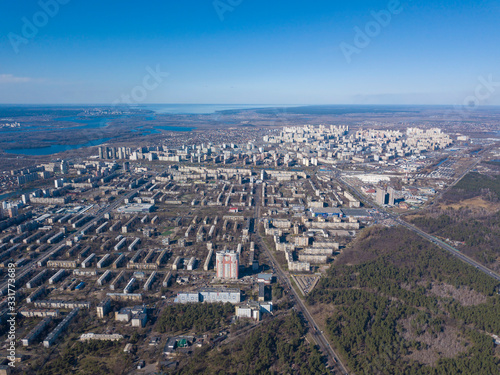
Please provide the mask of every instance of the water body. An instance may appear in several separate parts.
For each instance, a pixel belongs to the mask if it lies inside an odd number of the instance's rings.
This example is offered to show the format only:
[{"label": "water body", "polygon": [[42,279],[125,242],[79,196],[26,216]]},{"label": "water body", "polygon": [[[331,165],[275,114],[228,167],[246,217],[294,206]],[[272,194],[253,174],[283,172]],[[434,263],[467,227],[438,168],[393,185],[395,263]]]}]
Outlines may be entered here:
[{"label": "water body", "polygon": [[37,148],[19,148],[15,149],[5,150],[6,153],[14,154],[31,155],[38,156],[55,154],[60,152],[82,148],[87,147],[97,146],[102,144],[110,140],[112,138],[103,138],[80,144],[64,145],[52,145],[47,147]]},{"label": "water body", "polygon": [[[81,124],[80,126],[68,127],[53,129],[49,126],[24,126],[19,129],[9,129],[4,131],[19,133],[42,132],[52,130],[63,131],[67,130],[98,129],[108,126],[111,121],[122,116],[92,117],[78,115],[84,107],[100,107],[105,108],[109,106],[101,105],[77,106],[19,106],[13,107],[0,105],[0,114],[6,117],[24,116],[49,114],[56,115],[54,121],[59,122],[63,121]],[[244,104],[148,104],[136,106],[140,109],[149,111],[146,120],[155,120],[157,114],[184,114],[188,115],[207,114],[214,114],[221,111],[241,110],[258,108],[262,109],[279,107],[283,108],[292,107],[296,105],[266,105]],[[108,141],[113,138],[103,138],[84,143],[67,145],[57,144],[58,140],[54,140],[54,144],[46,147],[34,148],[16,148],[4,151],[9,154],[32,155],[50,155],[65,151],[88,147],[97,146]],[[177,132],[189,132],[196,128],[190,127],[171,126],[163,125],[152,125],[146,129],[141,126],[129,129],[141,135],[160,134],[161,130]],[[131,117],[137,114],[132,114],[124,117]]]},{"label": "water body", "polygon": [[[196,128],[186,127],[168,126],[164,126],[160,125],[158,126],[154,126],[155,129],[160,129],[168,131],[181,132],[187,132],[191,131]],[[156,132],[158,132],[157,130]]]},{"label": "water body", "polygon": [[265,108],[260,109],[256,112],[264,114],[291,114],[314,115],[335,115],[356,114],[379,113],[384,113],[388,114],[393,113],[409,113],[419,113],[425,109],[439,108],[436,106],[414,106],[392,105],[307,105],[305,106],[273,106],[271,109]]},{"label": "water body", "polygon": [[140,106],[141,109],[148,109],[160,114],[213,114],[217,112],[231,110],[238,110],[262,108],[289,107],[293,107],[297,105],[269,105],[247,104],[149,104]]},{"label": "water body", "polygon": [[445,159],[441,161],[437,164],[437,167],[444,163],[444,162],[448,161],[448,158]]}]

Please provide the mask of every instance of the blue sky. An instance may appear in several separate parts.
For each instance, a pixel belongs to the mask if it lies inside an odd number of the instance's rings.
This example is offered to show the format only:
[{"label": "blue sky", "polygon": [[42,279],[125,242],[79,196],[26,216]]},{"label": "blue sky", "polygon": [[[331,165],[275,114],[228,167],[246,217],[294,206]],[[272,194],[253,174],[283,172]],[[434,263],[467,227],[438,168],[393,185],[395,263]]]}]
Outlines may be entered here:
[{"label": "blue sky", "polygon": [[[145,1],[45,0],[40,3],[57,3],[59,7],[48,17],[37,0],[2,0],[0,4],[0,103],[108,103],[127,100],[137,103],[362,104],[461,104],[475,97],[480,105],[500,105],[500,34],[498,30],[500,2],[491,0],[407,1],[345,1],[319,0],[314,1],[212,0],[151,0]],[[370,33],[368,45],[356,44],[356,30]],[[382,25],[373,17],[373,12],[390,14],[390,20]],[[151,69],[167,72],[156,81],[147,77]],[[25,26],[26,20],[34,25],[34,31]],[[346,58],[346,46],[353,52]],[[387,9],[398,9],[394,14]]]}]

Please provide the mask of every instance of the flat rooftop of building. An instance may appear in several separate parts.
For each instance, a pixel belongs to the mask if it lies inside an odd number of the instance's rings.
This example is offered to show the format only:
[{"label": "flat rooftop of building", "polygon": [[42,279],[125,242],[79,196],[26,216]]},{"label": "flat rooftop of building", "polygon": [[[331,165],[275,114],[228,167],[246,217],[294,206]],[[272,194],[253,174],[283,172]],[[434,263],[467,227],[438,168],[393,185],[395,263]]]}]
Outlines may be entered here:
[{"label": "flat rooftop of building", "polygon": [[234,288],[227,288],[223,287],[219,288],[213,287],[205,287],[200,289],[199,288],[199,292],[205,292],[224,293],[240,293],[242,292],[238,289]]},{"label": "flat rooftop of building", "polygon": [[344,216],[359,217],[368,217],[372,215],[367,211],[369,210],[364,209],[346,208],[342,208],[341,210],[344,215]]},{"label": "flat rooftop of building", "polygon": [[342,210],[340,208],[334,207],[324,207],[320,208],[318,207],[314,207],[309,210],[313,213],[319,213],[338,214],[342,214]]},{"label": "flat rooftop of building", "polygon": [[267,280],[271,281],[273,277],[273,274],[271,273],[259,273],[257,277],[259,279]]},{"label": "flat rooftop of building", "polygon": [[118,208],[117,211],[121,213],[133,213],[150,212],[152,211],[154,206],[153,204],[141,203],[132,203],[124,205]]}]

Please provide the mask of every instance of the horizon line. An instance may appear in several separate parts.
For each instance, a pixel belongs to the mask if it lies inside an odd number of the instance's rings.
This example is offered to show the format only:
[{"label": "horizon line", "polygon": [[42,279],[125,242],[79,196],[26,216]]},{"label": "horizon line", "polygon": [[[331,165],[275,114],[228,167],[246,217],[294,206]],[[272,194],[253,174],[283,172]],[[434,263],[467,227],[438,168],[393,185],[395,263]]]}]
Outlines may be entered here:
[{"label": "horizon line", "polygon": [[[274,104],[252,103],[239,103],[235,104],[229,103],[144,103],[128,105],[117,105],[110,103],[85,103],[80,103],[0,103],[0,106],[88,106],[111,107],[121,108],[126,107],[134,108],[137,107],[153,105],[220,105],[233,106],[265,106],[269,107],[273,106],[278,107],[282,106],[295,107],[335,106],[392,106],[397,107],[410,106],[433,107],[465,107],[467,106],[456,104],[421,104],[417,103],[407,104],[379,104],[365,103],[361,104],[337,103],[311,104]],[[468,107],[471,110],[482,108],[500,107],[500,104],[481,104],[472,108]]]}]

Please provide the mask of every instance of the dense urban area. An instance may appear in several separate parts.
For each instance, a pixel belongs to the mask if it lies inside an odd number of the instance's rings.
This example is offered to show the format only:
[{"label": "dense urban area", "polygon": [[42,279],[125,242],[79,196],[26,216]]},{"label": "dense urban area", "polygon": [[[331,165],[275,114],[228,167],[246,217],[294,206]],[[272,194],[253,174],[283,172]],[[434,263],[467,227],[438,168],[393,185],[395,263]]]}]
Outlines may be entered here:
[{"label": "dense urban area", "polygon": [[[1,374],[144,374],[148,373],[199,374],[492,374],[500,371],[500,156],[498,128],[489,113],[459,122],[405,113],[396,122],[391,115],[363,113],[330,115],[296,112],[292,109],[233,112],[209,116],[178,116],[160,130],[157,119],[143,120],[143,113],[104,109],[88,109],[78,115],[90,121],[113,116],[113,123],[92,129],[86,141],[102,140],[77,149],[30,157],[14,153],[8,142],[18,142],[29,150],[34,145],[20,142],[23,127],[41,127],[38,139],[53,139],[58,126],[68,126],[72,118],[50,130],[50,121],[37,111],[21,116],[13,112],[0,119],[3,152],[0,179],[0,303],[2,350]],[[142,118],[136,138],[128,125]],[[122,127],[129,127],[124,138],[110,136]],[[230,118],[232,123],[217,127],[211,123]],[[75,125],[75,134],[86,132]]]}]

